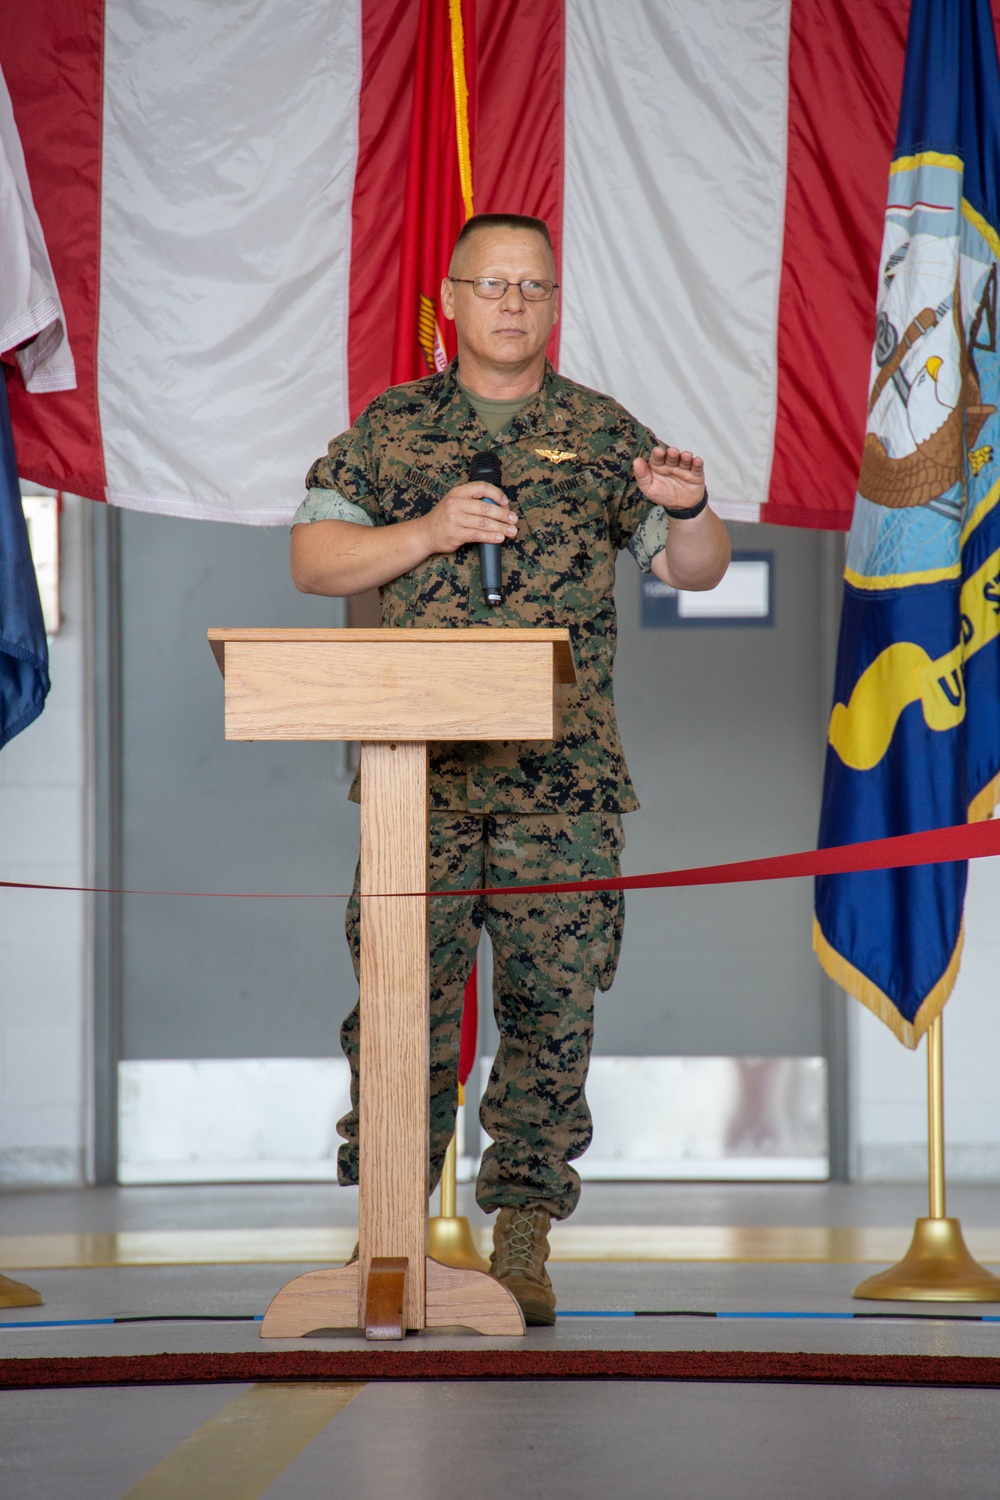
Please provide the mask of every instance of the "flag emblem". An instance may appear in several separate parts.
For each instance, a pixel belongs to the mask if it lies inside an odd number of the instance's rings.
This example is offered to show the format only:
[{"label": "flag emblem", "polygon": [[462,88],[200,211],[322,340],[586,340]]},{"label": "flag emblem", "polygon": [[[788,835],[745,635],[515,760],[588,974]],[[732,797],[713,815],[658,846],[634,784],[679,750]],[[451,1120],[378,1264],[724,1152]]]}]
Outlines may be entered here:
[{"label": "flag emblem", "polygon": [[419,293],[419,304],[418,335],[421,350],[427,363],[428,372],[433,373],[443,370],[448,362],[436,316],[434,302],[424,294]]}]

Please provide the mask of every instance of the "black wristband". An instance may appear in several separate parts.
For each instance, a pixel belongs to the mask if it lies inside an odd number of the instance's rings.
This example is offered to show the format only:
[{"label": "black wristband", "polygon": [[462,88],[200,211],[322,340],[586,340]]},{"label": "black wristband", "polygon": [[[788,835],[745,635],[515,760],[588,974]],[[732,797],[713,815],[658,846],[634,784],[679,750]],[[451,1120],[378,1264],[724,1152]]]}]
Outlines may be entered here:
[{"label": "black wristband", "polygon": [[672,507],[664,505],[662,508],[670,519],[681,520],[697,517],[705,509],[709,502],[709,494],[706,486],[702,497],[698,503],[691,507]]}]

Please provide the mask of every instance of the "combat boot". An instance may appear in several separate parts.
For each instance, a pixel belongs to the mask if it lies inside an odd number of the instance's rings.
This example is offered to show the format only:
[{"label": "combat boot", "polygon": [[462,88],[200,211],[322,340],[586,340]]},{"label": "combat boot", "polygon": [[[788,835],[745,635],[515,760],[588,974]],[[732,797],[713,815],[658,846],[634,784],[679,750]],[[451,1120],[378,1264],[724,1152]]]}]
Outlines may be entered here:
[{"label": "combat boot", "polygon": [[550,1218],[548,1211],[536,1204],[523,1208],[504,1208],[500,1210],[494,1228],[494,1247],[490,1262],[490,1274],[512,1293],[518,1302],[528,1326],[545,1326],[554,1324],[556,1316],[556,1299],[545,1265],[549,1252],[548,1233]]}]

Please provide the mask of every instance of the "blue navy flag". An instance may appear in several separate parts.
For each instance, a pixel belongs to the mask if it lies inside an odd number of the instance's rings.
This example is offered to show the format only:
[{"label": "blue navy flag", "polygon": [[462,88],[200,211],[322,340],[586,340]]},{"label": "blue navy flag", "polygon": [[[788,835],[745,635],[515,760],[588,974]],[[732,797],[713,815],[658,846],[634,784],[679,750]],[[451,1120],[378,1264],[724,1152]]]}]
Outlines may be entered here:
[{"label": "blue navy flag", "polygon": [[0,370],[0,747],[40,715],[50,686],[47,641],[25,517],[22,510],[5,382]]},{"label": "blue navy flag", "polygon": [[[1000,72],[989,0],[912,0],[897,144],[889,175],[866,436],[850,537],[819,839],[820,847],[946,826],[990,816],[1000,796],[1000,361],[997,345],[998,262],[1000,258]],[[950,995],[960,962],[967,865],[956,863],[818,879],[813,944],[826,972],[884,1020],[904,1043],[913,1048]]]}]

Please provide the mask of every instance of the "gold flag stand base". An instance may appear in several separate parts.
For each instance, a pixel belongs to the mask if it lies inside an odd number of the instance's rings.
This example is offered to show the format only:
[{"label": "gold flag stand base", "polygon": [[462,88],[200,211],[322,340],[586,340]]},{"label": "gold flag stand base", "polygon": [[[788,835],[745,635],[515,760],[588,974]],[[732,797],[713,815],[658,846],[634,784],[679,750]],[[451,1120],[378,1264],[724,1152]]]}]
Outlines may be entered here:
[{"label": "gold flag stand base", "polygon": [[429,1220],[429,1246],[428,1253],[431,1258],[450,1267],[488,1272],[489,1268],[488,1262],[480,1255],[475,1245],[468,1219],[462,1216],[436,1216]]},{"label": "gold flag stand base", "polygon": [[965,1243],[959,1220],[945,1215],[942,1018],[938,1015],[928,1029],[928,1112],[929,1216],[916,1219],[912,1241],[904,1258],[894,1266],[861,1282],[852,1295],[860,1299],[912,1301],[1000,1302],[1000,1279],[974,1260]]},{"label": "gold flag stand base", "polygon": [[[488,1272],[490,1267],[477,1250],[467,1218],[456,1215],[457,1189],[457,1163],[456,1140],[454,1134],[447,1151],[442,1171],[440,1190],[440,1215],[429,1219],[428,1255],[434,1260],[449,1267]],[[464,1102],[459,1088],[460,1102]]]},{"label": "gold flag stand base", "polygon": [[7,1308],[44,1305],[42,1296],[38,1291],[24,1284],[0,1274],[0,1308]]},{"label": "gold flag stand base", "polygon": [[1000,1279],[977,1262],[966,1247],[958,1218],[917,1218],[910,1247],[902,1260],[888,1270],[865,1279],[854,1291],[854,1298],[887,1300],[1000,1302]]}]

